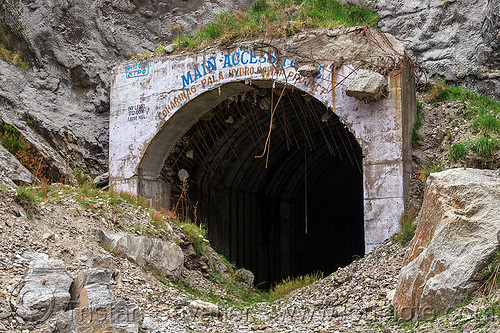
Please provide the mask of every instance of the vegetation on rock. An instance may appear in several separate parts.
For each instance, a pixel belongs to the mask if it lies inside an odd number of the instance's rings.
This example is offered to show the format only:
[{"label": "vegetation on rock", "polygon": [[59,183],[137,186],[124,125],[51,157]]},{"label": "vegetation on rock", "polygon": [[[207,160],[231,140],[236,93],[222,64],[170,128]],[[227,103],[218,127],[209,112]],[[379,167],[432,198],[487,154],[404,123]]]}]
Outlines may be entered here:
[{"label": "vegetation on rock", "polygon": [[43,157],[39,152],[35,150],[25,137],[21,135],[15,127],[4,122],[0,129],[0,143],[13,155],[18,159],[20,163],[28,169],[33,175],[35,177],[43,183],[46,183],[50,181],[56,181],[50,175],[48,166]]},{"label": "vegetation on rock", "polygon": [[1,58],[6,62],[10,64],[20,68],[26,70],[29,68],[29,63],[23,59],[22,55],[18,52],[15,52],[8,49],[3,45],[0,42],[0,58]]},{"label": "vegetation on rock", "polygon": [[[285,296],[294,290],[308,285],[322,278],[322,272],[314,273],[293,278],[289,277],[277,284],[268,291],[261,290],[241,282],[235,265],[214,251],[206,239],[206,230],[201,226],[188,220],[184,221],[179,219],[175,212],[147,208],[144,198],[127,193],[119,193],[109,190],[103,190],[93,187],[90,182],[86,182],[82,185],[77,187],[62,184],[31,186],[19,186],[16,191],[15,201],[23,207],[29,219],[37,219],[43,210],[50,206],[69,201],[74,203],[73,217],[80,217],[86,215],[90,212],[99,219],[112,221],[117,229],[139,235],[158,238],[166,241],[172,238],[172,227],[177,231],[173,232],[192,245],[198,258],[207,263],[209,279],[216,287],[209,285],[204,288],[195,287],[183,282],[173,282],[158,272],[150,271],[162,283],[173,286],[188,293],[193,297],[219,304],[230,306],[242,307],[261,302],[272,302]],[[120,224],[124,214],[131,209],[135,211],[135,216],[145,215],[147,219],[131,227]],[[116,257],[121,257],[123,253],[120,248],[113,248],[101,242],[101,247]],[[174,236],[174,241],[179,242],[178,236]],[[224,294],[220,293],[219,289],[225,290]],[[151,270],[144,266],[145,271]]]},{"label": "vegetation on rock", "polygon": [[444,171],[443,170],[445,169],[445,165],[443,161],[435,161],[429,158],[426,164],[418,171],[419,179],[423,182],[421,183],[426,184],[427,180],[427,179],[431,173]]},{"label": "vegetation on rock", "polygon": [[393,236],[393,240],[397,243],[401,244],[403,246],[407,246],[415,235],[416,227],[417,225],[415,220],[418,214],[418,210],[414,207],[409,207],[411,208],[406,209],[403,214],[400,221],[401,230]]},{"label": "vegetation on rock", "polygon": [[452,101],[461,103],[458,115],[467,121],[473,136],[467,140],[453,143],[449,148],[449,158],[453,161],[461,161],[467,164],[469,158],[471,154],[482,162],[483,166],[487,165],[493,158],[495,153],[500,149],[500,102],[492,98],[479,93],[475,93],[465,88],[449,85],[442,81],[432,83],[427,94],[428,100],[435,106],[442,102],[447,102]]},{"label": "vegetation on rock", "polygon": [[[318,0],[256,0],[247,12],[235,11],[231,13],[222,13],[198,32],[194,34],[186,34],[178,37],[174,42],[178,49],[202,47],[212,43],[227,44],[239,38],[270,37],[268,38],[289,36],[308,28],[319,28],[330,29],[335,27],[368,26],[376,26],[378,19],[377,14],[359,5],[343,4],[338,1]],[[154,55],[158,55],[166,48],[160,45]]]},{"label": "vegetation on rock", "polygon": [[422,140],[422,136],[419,132],[420,128],[422,125],[422,103],[418,100],[416,109],[417,113],[416,116],[416,120],[413,126],[412,132],[411,143],[413,148],[415,148],[418,146],[418,142]]}]

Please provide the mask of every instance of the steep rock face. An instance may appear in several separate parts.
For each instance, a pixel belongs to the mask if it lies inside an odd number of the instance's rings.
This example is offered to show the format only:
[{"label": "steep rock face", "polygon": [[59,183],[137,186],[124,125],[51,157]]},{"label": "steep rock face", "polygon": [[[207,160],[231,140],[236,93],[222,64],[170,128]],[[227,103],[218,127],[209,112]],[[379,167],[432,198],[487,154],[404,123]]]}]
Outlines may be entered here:
[{"label": "steep rock face", "polygon": [[490,0],[452,0],[446,1],[432,0],[342,0],[346,3],[363,4],[376,11],[380,17],[379,27],[383,30],[403,39],[411,41],[411,49],[418,57],[420,64],[429,69],[431,75],[436,74],[458,83],[466,83],[472,88],[500,98],[500,37],[499,2]]},{"label": "steep rock face", "polygon": [[167,43],[180,33],[194,31],[222,11],[243,8],[250,0],[173,1],[85,1],[53,0],[31,1],[15,1],[0,1],[0,42],[9,48],[22,51],[25,57],[30,59],[35,68],[25,71],[14,67],[0,60],[0,119],[13,124],[38,148],[51,150],[45,154],[49,162],[62,159],[55,164],[64,176],[72,172],[64,168],[64,164],[95,166],[87,171],[95,175],[105,170],[108,142],[108,123],[110,75],[112,67],[135,54],[152,51],[161,43]]},{"label": "steep rock face", "polygon": [[395,314],[397,318],[407,320],[412,319],[417,320],[451,309],[477,289],[483,281],[482,271],[491,259],[493,254],[500,247],[500,207],[498,203],[500,199],[500,180],[496,171],[471,169],[451,169],[443,172],[431,174],[428,180],[423,204],[418,219],[416,234],[410,244],[404,260],[394,300]]},{"label": "steep rock face", "polygon": [[[57,168],[62,176],[70,176],[71,172],[67,165],[92,166],[85,170],[93,176],[105,171],[108,146],[108,120],[110,73],[113,66],[135,54],[151,51],[160,43],[167,43],[180,33],[194,31],[220,12],[246,8],[253,0],[168,1],[162,0],[153,1],[135,0],[112,1],[108,0],[95,1],[71,0],[11,1],[1,0],[0,5],[0,42],[11,49],[20,50],[35,66],[26,72],[0,61],[0,119],[13,124],[40,150],[50,164]],[[500,41],[498,1],[436,0],[415,1],[389,0],[342,0],[346,2],[363,4],[377,11],[381,17],[380,28],[398,37],[410,40],[421,64],[430,69],[430,73],[443,75],[448,79],[467,83],[474,88],[500,97]]]}]

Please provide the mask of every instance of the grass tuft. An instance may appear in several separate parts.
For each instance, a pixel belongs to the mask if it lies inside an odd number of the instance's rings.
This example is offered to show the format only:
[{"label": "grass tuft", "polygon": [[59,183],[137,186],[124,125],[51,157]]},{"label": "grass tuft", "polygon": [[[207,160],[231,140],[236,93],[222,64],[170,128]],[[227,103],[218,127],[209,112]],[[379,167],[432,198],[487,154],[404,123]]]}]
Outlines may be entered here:
[{"label": "grass tuft", "polygon": [[33,215],[36,211],[36,206],[38,194],[36,188],[28,186],[19,186],[16,191],[16,196],[15,194],[14,200],[26,211],[27,217],[30,221],[33,217]]},{"label": "grass tuft", "polygon": [[182,227],[185,232],[186,236],[193,246],[197,254],[201,254],[205,252],[206,242],[205,243],[206,230],[202,227],[195,224],[196,223],[179,221],[175,223]]},{"label": "grass tuft", "polygon": [[406,209],[403,214],[400,221],[401,230],[393,236],[393,240],[403,246],[407,246],[415,235],[416,228],[417,224],[416,224],[415,220],[418,214],[417,208],[413,207],[409,207],[411,208]]},{"label": "grass tuft", "polygon": [[438,162],[429,159],[425,165],[418,171],[419,177],[420,180],[425,184],[430,174],[436,172],[440,172],[444,170],[444,162],[442,161],[436,161]]},{"label": "grass tuft", "polygon": [[288,294],[294,290],[307,286],[323,278],[323,272],[317,272],[309,274],[292,278],[288,277],[282,280],[282,282],[275,285],[269,292],[268,300],[273,301],[281,298]]},{"label": "grass tuft", "polygon": [[84,170],[80,167],[77,167],[73,168],[73,174],[74,174],[79,185],[82,185],[86,183],[91,183],[91,179],[86,175]]},{"label": "grass tuft", "polygon": [[472,145],[471,150],[475,152],[479,157],[487,160],[492,158],[494,154],[499,148],[499,137],[492,137],[488,135],[481,135]]},{"label": "grass tuft", "polygon": [[416,120],[413,127],[411,141],[412,147],[414,148],[418,147],[418,143],[424,138],[419,134],[419,130],[422,125],[422,104],[421,102],[417,102],[417,106],[416,111],[417,109],[417,115]]},{"label": "grass tuft", "polygon": [[462,161],[466,160],[468,152],[469,152],[469,144],[467,143],[455,143],[450,146],[448,153],[450,159],[455,162],[463,160]]},{"label": "grass tuft", "polygon": [[132,194],[133,193],[125,192],[121,192],[118,194],[120,198],[126,202],[135,206],[141,207],[144,208],[148,205],[147,204],[145,197]]},{"label": "grass tuft", "polygon": [[43,183],[54,182],[58,180],[50,174],[48,165],[45,162],[44,158],[16,128],[10,124],[4,123],[0,128],[0,144],[4,146],[10,153],[16,157],[21,164],[25,167],[38,179]]},{"label": "grass tuft", "polygon": [[150,218],[152,223],[157,225],[161,225],[164,221],[164,218],[162,214],[156,210],[155,209],[151,209],[149,213]]},{"label": "grass tuft", "polygon": [[490,263],[483,269],[482,274],[486,281],[477,292],[488,295],[492,293],[500,284],[500,251],[496,250],[494,253]]}]

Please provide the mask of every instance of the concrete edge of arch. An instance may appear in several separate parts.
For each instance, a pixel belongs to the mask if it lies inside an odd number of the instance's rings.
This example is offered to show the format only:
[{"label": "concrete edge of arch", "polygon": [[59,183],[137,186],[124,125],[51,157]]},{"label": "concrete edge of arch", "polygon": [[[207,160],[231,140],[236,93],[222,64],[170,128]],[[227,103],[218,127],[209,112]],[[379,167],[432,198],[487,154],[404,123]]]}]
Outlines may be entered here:
[{"label": "concrete edge of arch", "polygon": [[[145,196],[150,206],[170,208],[170,187],[160,177],[160,171],[170,151],[180,137],[207,111],[227,98],[253,89],[275,87],[301,90],[317,99],[338,116],[356,138],[363,151],[365,250],[369,252],[399,230],[399,220],[403,212],[411,176],[411,134],[416,115],[415,79],[409,62],[401,58],[405,46],[393,37],[375,31],[372,38],[363,33],[362,29],[351,28],[331,31],[312,31],[279,40],[262,40],[246,41],[226,47],[215,47],[138,61],[134,60],[122,63],[112,73],[109,162],[111,187],[115,190]],[[388,83],[388,93],[378,100],[366,102],[346,95],[346,87],[360,68],[368,68],[384,75]],[[305,76],[299,73],[299,67],[310,64],[319,70],[319,75]]]}]

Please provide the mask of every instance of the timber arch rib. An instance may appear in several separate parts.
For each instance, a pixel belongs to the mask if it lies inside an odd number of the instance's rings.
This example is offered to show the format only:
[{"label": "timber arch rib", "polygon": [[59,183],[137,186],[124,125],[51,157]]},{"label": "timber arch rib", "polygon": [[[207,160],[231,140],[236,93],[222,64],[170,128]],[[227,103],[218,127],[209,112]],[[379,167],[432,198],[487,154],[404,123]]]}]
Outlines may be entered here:
[{"label": "timber arch rib", "polygon": [[[115,68],[112,81],[110,127],[110,178],[112,189],[144,195],[151,206],[171,208],[178,195],[178,170],[188,170],[191,203],[199,202],[198,218],[204,218],[209,230],[209,237],[217,249],[239,264],[255,271],[258,281],[272,282],[282,277],[318,270],[329,272],[344,264],[356,254],[363,254],[382,242],[398,230],[411,170],[410,136],[415,114],[414,77],[406,62],[398,62],[401,66],[388,70],[401,53],[397,41],[390,36],[381,37],[378,44],[360,34],[347,30],[322,35],[305,33],[263,49],[261,41],[245,42],[228,49],[212,49],[123,64]],[[367,103],[346,95],[346,87],[368,61],[385,68],[384,76],[388,83],[388,92],[383,98]],[[269,156],[256,159],[262,152],[270,120],[270,105],[278,105],[274,119]],[[312,63],[319,73],[301,75],[297,67]],[[313,45],[317,59],[311,58]]]},{"label": "timber arch rib", "polygon": [[[257,284],[267,286],[288,276],[297,276],[319,270],[327,274],[351,261],[354,255],[364,255],[362,152],[354,137],[344,126],[336,115],[330,113],[323,104],[296,90],[262,88],[234,96],[205,113],[177,143],[165,162],[163,173],[172,187],[172,202],[179,202],[178,211],[192,215],[192,206],[197,203],[197,220],[201,220],[208,229],[209,238],[215,249],[237,264],[254,272]],[[181,183],[177,173],[183,169],[189,172],[189,200],[179,200]],[[273,118],[269,156],[255,157],[262,154],[268,133],[272,103],[278,100],[282,96]]]}]

